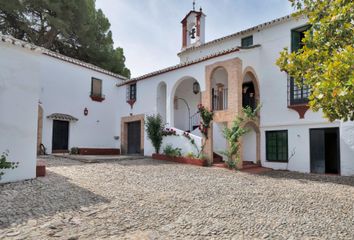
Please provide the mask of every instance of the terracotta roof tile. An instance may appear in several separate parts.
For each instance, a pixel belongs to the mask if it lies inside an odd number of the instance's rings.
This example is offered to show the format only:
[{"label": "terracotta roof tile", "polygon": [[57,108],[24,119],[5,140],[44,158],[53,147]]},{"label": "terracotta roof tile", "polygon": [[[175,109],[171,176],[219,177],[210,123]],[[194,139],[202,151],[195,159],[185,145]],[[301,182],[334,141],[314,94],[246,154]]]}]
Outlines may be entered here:
[{"label": "terracotta roof tile", "polygon": [[33,44],[20,40],[8,35],[4,35],[0,34],[0,42],[4,42],[8,43],[31,50],[40,52],[45,55],[49,56],[68,62],[87,68],[104,74],[118,78],[123,80],[127,80],[127,78],[118,74],[109,71],[101,68],[89,63],[73,58],[51,51],[42,47],[37,46]]},{"label": "terracotta roof tile", "polygon": [[244,50],[256,48],[261,46],[262,45],[258,44],[246,48],[236,47],[228,49],[214,53],[208,55],[194,60],[182,63],[169,67],[159,70],[128,80],[125,81],[120,84],[117,84],[118,87],[128,84],[132,83],[151,77],[182,68],[196,64],[214,58],[228,54],[242,50]]}]

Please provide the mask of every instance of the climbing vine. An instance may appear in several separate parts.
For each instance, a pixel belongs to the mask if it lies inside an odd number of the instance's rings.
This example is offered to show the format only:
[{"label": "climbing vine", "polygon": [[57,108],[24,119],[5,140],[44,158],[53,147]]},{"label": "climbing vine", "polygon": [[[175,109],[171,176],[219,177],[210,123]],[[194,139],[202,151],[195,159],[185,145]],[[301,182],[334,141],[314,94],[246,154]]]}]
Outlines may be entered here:
[{"label": "climbing vine", "polygon": [[231,128],[226,127],[223,129],[223,133],[224,137],[228,143],[229,147],[224,151],[221,152],[221,154],[226,155],[227,159],[226,163],[229,168],[236,168],[238,163],[240,160],[240,140],[242,136],[246,134],[250,130],[244,125],[251,120],[255,121],[257,117],[257,113],[261,106],[258,104],[257,108],[253,109],[249,106],[242,109],[243,114],[241,116],[237,116],[233,122]]},{"label": "climbing vine", "polygon": [[201,119],[202,119],[199,126],[199,129],[205,138],[208,139],[208,130],[213,119],[213,115],[214,115],[213,111],[210,111],[207,109],[201,104],[198,105],[198,110],[200,114]]},{"label": "climbing vine", "polygon": [[18,167],[19,162],[11,162],[7,160],[9,152],[10,151],[6,151],[2,153],[0,157],[0,181],[1,179],[1,178],[4,174],[3,169],[14,169]]}]

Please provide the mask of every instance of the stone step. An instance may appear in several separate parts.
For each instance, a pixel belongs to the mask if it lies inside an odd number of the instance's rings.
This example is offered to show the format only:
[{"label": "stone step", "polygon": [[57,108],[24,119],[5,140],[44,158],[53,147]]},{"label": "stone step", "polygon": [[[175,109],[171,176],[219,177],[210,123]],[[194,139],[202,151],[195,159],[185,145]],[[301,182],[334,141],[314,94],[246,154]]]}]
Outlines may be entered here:
[{"label": "stone step", "polygon": [[223,163],[214,163],[213,162],[212,167],[224,168],[227,168],[227,165],[226,164],[222,162]]},{"label": "stone step", "polygon": [[216,163],[223,163],[223,159],[222,156],[221,156],[218,154],[214,152],[213,155],[213,162]]}]

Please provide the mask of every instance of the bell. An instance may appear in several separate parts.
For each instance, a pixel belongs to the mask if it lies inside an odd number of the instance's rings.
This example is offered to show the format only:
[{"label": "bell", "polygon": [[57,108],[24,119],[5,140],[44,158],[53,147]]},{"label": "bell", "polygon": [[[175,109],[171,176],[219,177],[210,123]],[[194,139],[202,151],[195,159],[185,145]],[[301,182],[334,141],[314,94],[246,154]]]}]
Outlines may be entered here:
[{"label": "bell", "polygon": [[191,38],[191,39],[195,39],[196,37],[195,38],[196,29],[194,28],[192,28],[190,32],[189,33],[189,34]]}]

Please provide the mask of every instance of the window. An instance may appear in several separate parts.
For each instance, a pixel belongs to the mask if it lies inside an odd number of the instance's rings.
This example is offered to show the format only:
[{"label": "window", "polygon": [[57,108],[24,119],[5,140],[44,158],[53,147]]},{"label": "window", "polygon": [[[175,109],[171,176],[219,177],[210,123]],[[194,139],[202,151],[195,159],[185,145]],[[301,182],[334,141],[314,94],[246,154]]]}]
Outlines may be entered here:
[{"label": "window", "polygon": [[288,131],[286,130],[283,130],[279,131],[266,131],[266,160],[268,161],[287,162],[288,160]]},{"label": "window", "polygon": [[304,45],[302,41],[305,36],[305,32],[311,27],[308,25],[307,26],[299,27],[301,28],[293,29],[291,32],[291,51],[294,52],[295,52],[302,48]]},{"label": "window", "polygon": [[97,101],[103,101],[105,98],[103,94],[102,93],[102,80],[96,78],[92,78],[91,83],[91,91],[90,96],[92,100]]},{"label": "window", "polygon": [[253,35],[246,37],[241,39],[241,46],[244,47],[248,47],[253,45]]},{"label": "window", "polygon": [[296,83],[295,84],[294,78],[290,77],[289,79],[290,97],[290,105],[305,104],[308,102],[309,92],[309,88],[305,85],[302,82],[299,87]]},{"label": "window", "polygon": [[134,84],[132,84],[128,85],[127,90],[127,101],[133,101],[131,100],[135,101],[136,99],[137,91],[137,87],[135,82]]},{"label": "window", "polygon": [[[290,77],[289,80],[289,87],[290,95],[289,93],[290,101],[290,105],[305,104],[308,102],[309,90],[308,86],[304,85],[305,84],[300,84],[300,86],[297,85],[292,77]],[[305,32],[311,27],[308,25],[295,29],[294,28],[291,32],[291,52],[295,52],[302,48],[304,45],[302,41],[305,36]]]}]

